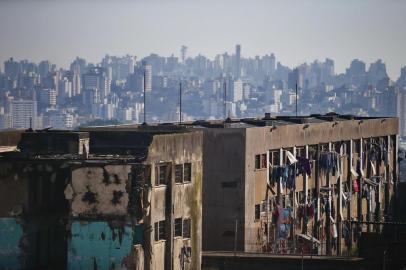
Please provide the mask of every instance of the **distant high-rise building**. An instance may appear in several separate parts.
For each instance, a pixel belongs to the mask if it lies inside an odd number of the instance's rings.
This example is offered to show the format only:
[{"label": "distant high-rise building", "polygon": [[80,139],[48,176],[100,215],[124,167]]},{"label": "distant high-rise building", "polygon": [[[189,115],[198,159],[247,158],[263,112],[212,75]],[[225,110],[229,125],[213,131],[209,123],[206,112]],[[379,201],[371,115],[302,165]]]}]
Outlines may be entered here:
[{"label": "distant high-rise building", "polygon": [[186,59],[187,48],[184,44],[181,48],[181,61],[182,65],[185,65]]},{"label": "distant high-rise building", "polygon": [[231,99],[232,102],[237,102],[242,101],[243,97],[243,83],[240,79],[233,81],[233,85]]},{"label": "distant high-rise building", "polygon": [[76,57],[76,59],[71,63],[70,68],[71,71],[76,71],[81,75],[85,73],[86,72],[86,68],[87,64],[86,65],[86,60],[78,57]]},{"label": "distant high-rise building", "polygon": [[368,71],[368,80],[371,84],[375,85],[381,80],[384,78],[388,77],[386,70],[386,66],[385,63],[383,63],[381,59],[380,59],[375,62],[376,63],[371,63],[371,64]]},{"label": "distant high-rise building", "polygon": [[99,93],[101,99],[103,99],[109,95],[110,93],[111,85],[111,81],[108,77],[106,72],[106,68],[96,67],[88,69],[90,71],[84,74],[83,75],[83,89],[90,90],[90,89]]},{"label": "distant high-rise building", "polygon": [[143,69],[145,76],[145,91],[147,92],[151,92],[152,90],[152,66],[147,64],[145,64],[144,66],[143,64]]},{"label": "distant high-rise building", "polygon": [[295,68],[293,71],[288,74],[288,89],[292,89],[293,91],[296,87],[296,83],[298,88],[302,88],[303,86],[303,77],[300,72],[298,68]]},{"label": "distant high-rise building", "polygon": [[405,137],[406,135],[406,91],[402,90],[400,91],[398,91],[396,101],[397,99],[397,115],[399,118],[399,132],[400,136]]},{"label": "distant high-rise building", "polygon": [[405,66],[401,68],[401,74],[396,83],[397,83],[398,86],[402,88],[406,87],[406,66]]},{"label": "distant high-rise building", "polygon": [[51,63],[48,61],[41,61],[38,66],[38,71],[41,78],[46,78],[51,71]]},{"label": "distant high-rise building", "polygon": [[36,101],[28,100],[15,100],[11,102],[11,106],[12,124],[13,128],[22,128],[26,129],[32,127],[32,128],[36,128],[37,116],[37,103]]},{"label": "distant high-rise building", "polygon": [[12,58],[8,59],[10,60],[5,61],[4,65],[5,67],[5,73],[10,79],[15,80],[17,79],[19,74],[21,70],[21,66],[19,62],[14,61],[14,59]]},{"label": "distant high-rise building", "polygon": [[56,90],[52,89],[41,89],[39,92],[39,100],[42,105],[47,107],[50,106],[55,106],[56,104],[57,97]]},{"label": "distant high-rise building", "polygon": [[241,45],[237,44],[236,46],[235,59],[235,74],[234,74],[236,79],[239,79],[241,76]]}]

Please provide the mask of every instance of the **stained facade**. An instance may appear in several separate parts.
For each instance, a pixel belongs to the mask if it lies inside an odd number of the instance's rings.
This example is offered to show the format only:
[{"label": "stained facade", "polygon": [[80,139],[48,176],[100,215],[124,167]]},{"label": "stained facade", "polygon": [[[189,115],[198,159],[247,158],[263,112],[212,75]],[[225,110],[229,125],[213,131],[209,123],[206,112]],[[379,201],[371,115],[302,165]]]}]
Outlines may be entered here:
[{"label": "stained facade", "polygon": [[118,131],[93,130],[77,132],[54,132],[50,131],[22,133],[17,151],[7,152],[1,154],[1,202],[0,235],[1,239],[0,266],[9,269],[56,267],[62,269],[200,269],[201,259],[201,200],[202,166],[202,135],[200,131],[149,129]]}]

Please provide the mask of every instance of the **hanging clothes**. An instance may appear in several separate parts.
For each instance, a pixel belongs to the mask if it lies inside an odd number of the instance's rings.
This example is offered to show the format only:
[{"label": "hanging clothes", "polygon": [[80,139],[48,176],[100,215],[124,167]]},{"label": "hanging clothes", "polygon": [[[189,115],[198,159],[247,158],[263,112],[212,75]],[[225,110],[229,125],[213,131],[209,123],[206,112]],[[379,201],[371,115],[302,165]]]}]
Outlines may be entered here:
[{"label": "hanging clothes", "polygon": [[290,151],[286,150],[286,154],[291,164],[293,164],[297,162],[298,161],[295,157]]},{"label": "hanging clothes", "polygon": [[359,192],[359,189],[358,180],[354,179],[356,180],[353,180],[353,191],[357,193]]},{"label": "hanging clothes", "polygon": [[338,172],[339,168],[339,154],[336,152],[323,152],[320,154],[319,163],[321,170],[327,174],[331,173],[334,175]]},{"label": "hanging clothes", "polygon": [[297,157],[298,161],[299,169],[300,173],[306,173],[309,177],[311,174],[311,165],[310,160],[304,157]]},{"label": "hanging clothes", "polygon": [[295,166],[293,165],[287,167],[288,169],[288,173],[286,181],[286,187],[289,189],[294,190],[296,188],[295,183],[296,177]]}]

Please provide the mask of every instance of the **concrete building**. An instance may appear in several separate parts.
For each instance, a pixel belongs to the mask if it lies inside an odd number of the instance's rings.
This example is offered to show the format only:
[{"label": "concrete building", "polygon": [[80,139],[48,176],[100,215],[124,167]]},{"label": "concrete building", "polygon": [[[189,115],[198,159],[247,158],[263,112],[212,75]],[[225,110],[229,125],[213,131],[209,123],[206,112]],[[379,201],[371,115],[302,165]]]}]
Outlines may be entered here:
[{"label": "concrete building", "polygon": [[305,117],[281,117],[271,118],[269,115],[262,119],[247,119],[197,123],[204,129],[203,226],[203,250],[218,251],[234,251],[285,253],[300,253],[302,248],[304,253],[323,254],[347,254],[353,249],[357,233],[374,230],[371,226],[355,227],[348,221],[363,221],[380,222],[390,220],[393,210],[393,198],[397,180],[398,118],[366,118],[343,115],[330,114]]},{"label": "concrete building", "polygon": [[27,100],[14,100],[12,101],[11,102],[11,106],[10,111],[11,109],[12,123],[12,127],[17,129],[21,128],[25,129],[31,127],[36,128],[37,118],[37,101]]},{"label": "concrete building", "polygon": [[18,145],[18,152],[7,148],[0,155],[0,236],[0,262],[0,268],[11,269],[168,269],[201,269],[201,216],[202,144],[203,136],[201,131],[176,127],[143,126],[130,129],[87,128],[79,132],[54,131],[26,132],[6,136],[4,143],[0,135],[0,143]]}]

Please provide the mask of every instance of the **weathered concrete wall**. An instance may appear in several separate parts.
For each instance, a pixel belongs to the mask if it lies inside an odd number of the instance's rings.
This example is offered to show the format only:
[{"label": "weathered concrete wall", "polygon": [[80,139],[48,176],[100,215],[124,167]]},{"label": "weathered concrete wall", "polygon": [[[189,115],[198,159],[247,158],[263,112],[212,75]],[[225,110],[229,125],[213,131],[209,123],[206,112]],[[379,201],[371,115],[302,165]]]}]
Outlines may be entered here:
[{"label": "weathered concrete wall", "polygon": [[[151,209],[151,216],[145,219],[146,227],[151,226],[153,227],[155,222],[166,220],[167,239],[154,242],[153,247],[154,256],[153,263],[153,269],[167,269],[169,263],[172,265],[174,270],[182,269],[181,261],[179,259],[180,246],[179,241],[181,241],[183,247],[189,247],[191,250],[191,256],[188,261],[184,266],[193,269],[200,269],[201,261],[201,257],[202,227],[201,223],[202,217],[202,169],[203,135],[201,132],[190,132],[192,133],[155,135],[148,151],[148,157],[145,162],[153,168],[157,165],[164,163],[171,167],[169,181],[168,185],[156,186],[154,185],[156,177],[154,168],[151,171],[151,184],[152,188]],[[174,218],[191,218],[191,227],[190,238],[177,239],[173,240]],[[175,171],[174,166],[177,164],[184,164],[191,163],[191,181],[186,183],[174,184]],[[168,209],[173,209],[173,213],[169,214]],[[153,229],[150,233],[154,233]]]},{"label": "weathered concrete wall", "polygon": [[131,269],[132,261],[131,253],[132,249],[133,239],[132,229],[131,225],[126,225],[117,227],[105,221],[95,221],[89,222],[79,221],[75,221],[71,223],[68,253],[68,269],[72,270],[81,269],[97,269],[101,270],[118,269]]},{"label": "weathered concrete wall", "polygon": [[[355,120],[331,122],[300,124],[273,127],[258,127],[246,129],[246,153],[245,162],[246,166],[245,175],[246,183],[245,214],[246,218],[245,229],[245,251],[258,251],[258,246],[255,245],[258,237],[257,229],[259,225],[254,221],[255,210],[254,205],[258,203],[258,198],[256,198],[256,194],[264,195],[266,188],[265,181],[257,179],[265,176],[265,174],[255,170],[255,155],[260,154],[264,154],[270,150],[285,148],[302,147],[306,145],[325,144],[331,142],[337,142],[353,140],[359,140],[360,138],[383,137],[390,135],[394,135],[398,133],[398,119],[393,118],[380,119]],[[357,194],[354,194],[352,201],[352,217],[357,217]],[[319,178],[320,180],[320,186],[325,186],[327,179],[322,173]],[[362,198],[362,214],[366,217],[366,200]],[[336,177],[330,176],[331,185],[337,182]],[[394,160],[391,154],[389,162],[393,168]],[[357,154],[354,154],[354,169],[356,166]],[[345,177],[344,184],[347,180],[347,175],[352,175],[344,172]],[[309,182],[314,183],[314,173]],[[367,172],[364,168],[365,176]],[[263,192],[259,192],[262,188]]]},{"label": "weathered concrete wall", "polygon": [[21,134],[21,138],[20,142],[18,146],[22,152],[33,155],[44,154],[42,155],[59,154],[82,154],[84,149],[88,152],[89,144],[89,134],[86,132],[25,132]]},{"label": "weathered concrete wall", "polygon": [[21,250],[21,243],[23,235],[23,229],[21,225],[17,219],[13,218],[0,218],[0,269],[22,269],[22,264],[21,257],[23,252]]},{"label": "weathered concrete wall", "polygon": [[71,215],[75,217],[80,216],[122,216],[127,214],[129,195],[127,191],[128,180],[131,169],[130,165],[101,165],[97,166],[87,166],[73,169],[71,183],[68,184],[65,190],[65,198],[71,202]]},{"label": "weathered concrete wall", "polygon": [[[20,159],[13,160],[2,159],[0,163],[0,182],[2,186],[0,190],[0,216],[3,221],[7,221],[13,220],[18,226],[4,228],[0,234],[1,242],[6,244],[9,239],[15,241],[18,236],[18,245],[10,249],[11,253],[15,252],[18,246],[19,252],[17,257],[18,263],[17,269],[25,268],[32,269],[46,267],[59,267],[64,268],[64,264],[66,256],[66,247],[64,239],[66,232],[63,222],[62,217],[66,217],[68,212],[63,193],[65,183],[69,178],[66,168],[63,168],[63,162],[50,161],[46,160],[30,160]],[[0,267],[3,263],[7,263],[12,259],[12,254],[10,254],[10,260],[5,257],[0,257]]]},{"label": "weathered concrete wall", "polygon": [[365,264],[363,259],[358,258],[332,257],[288,256],[263,254],[249,253],[237,253],[235,256],[234,253],[227,253],[223,252],[218,254],[210,252],[203,254],[203,261],[202,270],[261,270],[265,269],[274,270],[278,270],[282,269],[287,270],[295,270],[299,269],[308,270],[323,270],[327,269],[332,270],[340,270],[344,269],[353,270],[364,270],[368,269]]},{"label": "weathered concrete wall", "polygon": [[206,129],[204,136],[204,160],[203,169],[204,173],[203,188],[203,250],[234,250],[235,222],[238,221],[237,250],[243,250],[244,236],[244,226],[245,214],[244,210],[245,188],[245,129]]}]

